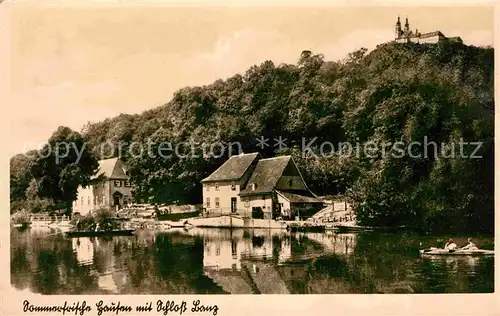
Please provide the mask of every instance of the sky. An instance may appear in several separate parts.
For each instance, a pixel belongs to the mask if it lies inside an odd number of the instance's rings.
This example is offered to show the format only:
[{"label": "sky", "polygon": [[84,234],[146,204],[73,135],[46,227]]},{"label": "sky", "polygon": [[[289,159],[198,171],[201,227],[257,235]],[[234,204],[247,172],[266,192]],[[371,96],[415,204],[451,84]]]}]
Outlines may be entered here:
[{"label": "sky", "polygon": [[244,72],[251,66],[271,59],[275,64],[296,62],[303,50],[324,54],[326,60],[337,60],[362,47],[373,49],[376,45],[394,39],[394,24],[399,14],[403,20],[408,16],[411,29],[425,32],[439,30],[447,36],[460,36],[465,44],[480,46],[493,45],[494,10],[490,7],[295,7],[160,7],[143,5],[128,7],[72,7],[52,6],[38,7],[27,5],[11,6],[9,13],[9,85],[8,94],[9,138],[8,151],[10,155],[40,146],[61,125],[80,131],[85,123],[98,121],[124,113],[135,114],[168,102],[174,92],[182,87],[209,84],[217,79]]}]

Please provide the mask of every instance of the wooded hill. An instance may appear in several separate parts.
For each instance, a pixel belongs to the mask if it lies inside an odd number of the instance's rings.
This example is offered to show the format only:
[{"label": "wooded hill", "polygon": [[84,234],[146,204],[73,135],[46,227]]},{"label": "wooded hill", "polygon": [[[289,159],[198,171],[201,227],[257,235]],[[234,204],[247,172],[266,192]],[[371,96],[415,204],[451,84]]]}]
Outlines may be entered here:
[{"label": "wooded hill", "polygon": [[[104,142],[115,144],[116,154],[120,143],[153,143],[152,150],[161,142],[169,142],[174,145],[191,139],[198,143],[237,142],[242,143],[244,152],[260,151],[264,157],[292,153],[312,191],[319,195],[344,195],[352,203],[362,224],[379,225],[410,225],[433,231],[493,231],[494,137],[494,49],[445,42],[437,44],[382,44],[369,53],[364,49],[351,53],[342,62],[325,61],[322,56],[306,52],[301,55],[296,65],[285,64],[275,65],[271,60],[249,68],[245,73],[201,87],[186,87],[176,92],[170,102],[137,115],[124,114],[96,123],[88,123],[80,133],[89,148],[97,149]],[[136,198],[157,202],[201,203],[201,187],[199,182],[227,159],[227,153],[221,157],[169,158],[128,155],[128,146],[122,146],[122,157],[126,162],[136,190]],[[318,153],[322,142],[361,144],[368,142],[378,144],[402,142],[404,150],[411,142],[435,142],[438,146],[437,157],[430,146],[427,158],[391,155],[342,154],[337,151],[326,156],[306,155],[302,153],[303,138],[308,144],[314,137],[313,152]],[[11,159],[11,201],[26,201],[26,191],[31,192],[31,199],[39,191],[44,169],[36,174],[37,180],[29,186],[33,176],[25,166],[42,164],[19,156]],[[458,146],[461,142],[483,142],[475,155],[483,158],[461,157]],[[278,150],[271,141],[281,135],[289,148]],[[270,146],[261,150],[255,141],[262,136],[270,139]],[[448,152],[455,145],[455,157],[446,158],[441,155],[441,143]],[[465,146],[462,156],[470,156],[478,146]],[[60,129],[54,139],[65,138],[70,131]],[[413,146],[413,154],[424,153],[422,146]],[[56,184],[62,170],[52,170]],[[203,147],[199,144],[193,147],[200,154]],[[48,192],[43,198],[52,198]]]}]

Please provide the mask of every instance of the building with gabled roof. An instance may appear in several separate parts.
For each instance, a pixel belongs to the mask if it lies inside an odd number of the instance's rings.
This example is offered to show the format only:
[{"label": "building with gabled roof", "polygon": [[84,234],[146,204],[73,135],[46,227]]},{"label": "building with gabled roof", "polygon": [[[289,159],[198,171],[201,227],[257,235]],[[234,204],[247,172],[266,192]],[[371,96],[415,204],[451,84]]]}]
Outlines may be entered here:
[{"label": "building with gabled roof", "polygon": [[251,153],[247,154],[243,154],[231,156],[228,160],[210,175],[201,181],[203,183],[215,182],[226,181],[239,181],[244,175],[251,165],[260,155],[259,153]]},{"label": "building with gabled roof", "polygon": [[420,33],[417,28],[415,31],[410,30],[408,18],[406,18],[404,28],[401,27],[401,23],[399,15],[395,27],[395,42],[400,43],[436,43],[440,42],[445,41],[463,42],[460,37],[453,37],[449,38],[445,36],[442,32],[438,31],[429,32],[425,33]]},{"label": "building with gabled roof", "polygon": [[97,173],[92,178],[96,178],[102,175],[104,177],[110,179],[118,179],[127,180],[130,178],[126,175],[126,171],[122,161],[118,158],[112,158],[99,161],[99,165]]},{"label": "building with gabled roof", "polygon": [[101,178],[102,180],[96,184],[85,187],[79,185],[77,192],[77,198],[73,203],[73,212],[77,212],[83,215],[89,214],[95,209],[99,207],[104,207],[121,208],[125,205],[132,202],[132,187],[123,162],[118,158],[109,158],[111,159],[100,160],[98,169],[92,179],[96,179]]},{"label": "building with gabled roof", "polygon": [[285,218],[293,218],[297,216],[306,217],[311,215],[323,206],[323,201],[317,198],[308,188],[300,172],[291,156],[281,156],[263,159],[257,152],[232,156],[221,166],[206,178],[202,180],[204,209],[206,214],[211,215],[237,214],[244,217],[268,219]]}]

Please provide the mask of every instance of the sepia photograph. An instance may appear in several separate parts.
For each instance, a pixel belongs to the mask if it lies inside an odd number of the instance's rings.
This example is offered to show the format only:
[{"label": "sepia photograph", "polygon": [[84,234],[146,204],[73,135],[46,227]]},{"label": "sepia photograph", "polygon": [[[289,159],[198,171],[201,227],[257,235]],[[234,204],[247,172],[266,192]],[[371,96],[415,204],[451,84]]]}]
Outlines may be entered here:
[{"label": "sepia photograph", "polygon": [[[494,113],[494,6],[490,5],[424,6],[155,6],[145,3],[137,5],[78,6],[13,4],[9,8],[8,136],[3,151],[9,156],[10,218],[8,222],[10,284],[3,283],[17,295],[89,295],[147,295],[268,294],[394,294],[495,293]],[[218,306],[198,301],[188,303],[189,310],[217,316]],[[25,302],[18,307],[19,313],[57,310]],[[153,310],[173,313],[183,308],[153,300]],[[114,306],[96,310],[116,311]]]}]

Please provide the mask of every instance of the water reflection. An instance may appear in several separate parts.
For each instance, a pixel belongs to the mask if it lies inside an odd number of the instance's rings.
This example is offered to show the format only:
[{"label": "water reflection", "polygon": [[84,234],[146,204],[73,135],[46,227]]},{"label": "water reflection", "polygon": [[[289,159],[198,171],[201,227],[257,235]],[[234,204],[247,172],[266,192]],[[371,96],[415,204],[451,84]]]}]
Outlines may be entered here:
[{"label": "water reflection", "polygon": [[[421,258],[417,251],[422,238],[407,236],[371,234],[293,233],[270,230],[223,230],[194,228],[188,231],[182,229],[159,233],[149,230],[141,230],[133,237],[91,238],[67,238],[59,232],[50,229],[21,231],[11,230],[11,283],[16,289],[45,294],[168,294],[222,293],[245,294],[254,293],[273,294],[384,293],[493,292],[493,257],[437,257]],[[492,238],[475,240],[477,244],[492,242]]]},{"label": "water reflection", "polygon": [[82,265],[92,264],[94,257],[94,241],[89,238],[73,238],[72,241],[72,248],[76,255],[77,262]]}]

